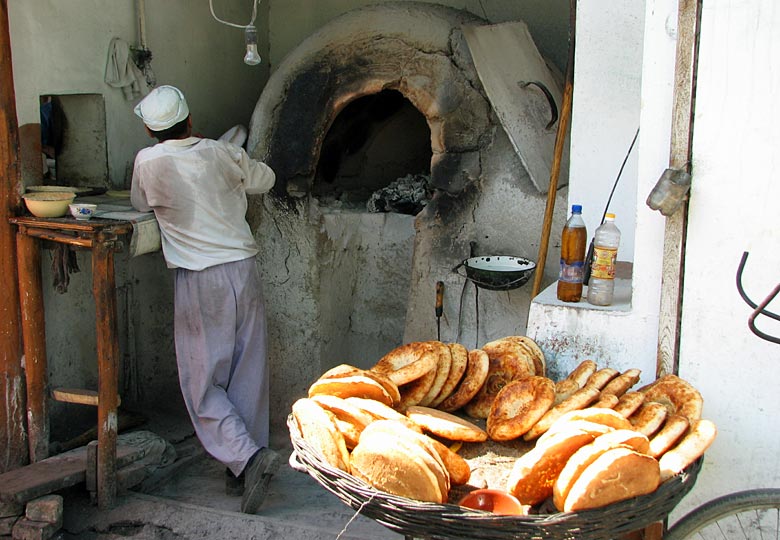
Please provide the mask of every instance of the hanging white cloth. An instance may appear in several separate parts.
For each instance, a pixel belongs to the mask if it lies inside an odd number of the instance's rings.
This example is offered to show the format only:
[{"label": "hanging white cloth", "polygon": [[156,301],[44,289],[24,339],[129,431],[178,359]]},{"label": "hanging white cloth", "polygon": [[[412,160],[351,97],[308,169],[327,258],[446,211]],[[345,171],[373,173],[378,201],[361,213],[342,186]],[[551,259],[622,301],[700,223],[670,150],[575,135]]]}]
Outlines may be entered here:
[{"label": "hanging white cloth", "polygon": [[110,43],[109,48],[104,79],[106,83],[115,88],[122,88],[126,100],[132,100],[138,97],[147,95],[149,91],[144,74],[135,64],[132,59],[129,46],[125,41],[119,38],[113,38]]}]

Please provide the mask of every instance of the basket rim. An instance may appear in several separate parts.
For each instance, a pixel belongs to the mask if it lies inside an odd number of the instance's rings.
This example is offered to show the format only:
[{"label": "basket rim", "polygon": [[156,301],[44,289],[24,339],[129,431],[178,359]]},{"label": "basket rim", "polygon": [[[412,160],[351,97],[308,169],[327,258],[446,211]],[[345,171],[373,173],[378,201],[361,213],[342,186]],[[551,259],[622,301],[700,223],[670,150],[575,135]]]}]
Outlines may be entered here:
[{"label": "basket rim", "polygon": [[[499,539],[576,538],[580,540],[595,540],[640,529],[654,522],[663,520],[694,485],[704,460],[703,455],[683,471],[660,485],[654,492],[598,508],[574,512],[560,512],[549,514],[531,514],[526,516],[498,515],[453,504],[418,501],[380,491],[362,480],[328,464],[300,434],[295,420],[290,413],[287,421],[295,458],[316,481],[340,498],[344,503],[387,527],[407,535],[411,533],[428,538],[467,538],[477,536],[483,539]],[[638,514],[629,522],[621,522],[620,516]],[[450,535],[441,536],[442,531],[447,531]]]}]

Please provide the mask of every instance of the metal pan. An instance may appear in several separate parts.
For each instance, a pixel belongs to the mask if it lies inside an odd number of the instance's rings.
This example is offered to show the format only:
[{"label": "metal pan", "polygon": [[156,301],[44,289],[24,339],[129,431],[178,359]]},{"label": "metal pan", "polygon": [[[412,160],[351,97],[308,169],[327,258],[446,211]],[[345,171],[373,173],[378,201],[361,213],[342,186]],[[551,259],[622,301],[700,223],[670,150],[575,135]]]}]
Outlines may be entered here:
[{"label": "metal pan", "polygon": [[497,291],[510,290],[520,287],[530,279],[536,267],[536,263],[526,258],[507,256],[480,256],[466,259],[452,270],[461,275],[458,268],[463,267],[465,271],[465,277],[473,282],[480,288]]}]

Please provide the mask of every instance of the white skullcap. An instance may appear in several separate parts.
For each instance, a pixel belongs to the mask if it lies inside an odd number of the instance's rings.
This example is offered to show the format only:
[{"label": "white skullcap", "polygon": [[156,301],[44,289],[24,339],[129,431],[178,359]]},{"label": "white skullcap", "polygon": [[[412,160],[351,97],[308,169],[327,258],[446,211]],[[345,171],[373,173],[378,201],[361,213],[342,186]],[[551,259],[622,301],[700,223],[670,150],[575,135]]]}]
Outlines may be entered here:
[{"label": "white skullcap", "polygon": [[163,85],[153,89],[134,109],[135,114],[142,119],[145,125],[152,131],[161,131],[169,128],[187,118],[189,114],[187,102],[183,94],[178,88],[168,85]]}]

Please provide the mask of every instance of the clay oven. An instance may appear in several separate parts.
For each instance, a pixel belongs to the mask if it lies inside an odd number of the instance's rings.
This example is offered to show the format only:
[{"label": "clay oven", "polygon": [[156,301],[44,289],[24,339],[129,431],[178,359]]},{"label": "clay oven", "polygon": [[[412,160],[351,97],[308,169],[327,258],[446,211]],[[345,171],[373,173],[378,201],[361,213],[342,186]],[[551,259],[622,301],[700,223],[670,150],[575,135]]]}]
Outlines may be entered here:
[{"label": "clay oven", "polygon": [[[476,248],[477,254],[500,254],[536,258],[546,196],[535,188],[496,116],[476,71],[461,28],[467,25],[482,25],[486,22],[464,11],[427,3],[401,2],[360,8],[330,22],[292,51],[278,67],[261,94],[252,119],[248,144],[250,154],[271,164],[278,177],[273,193],[250,200],[250,221],[262,250],[258,257],[266,287],[273,381],[272,407],[281,413],[273,422],[281,426],[292,401],[323,371],[342,362],[367,368],[392,347],[411,340],[437,339],[437,326],[434,314],[435,282],[445,283],[445,315],[441,321],[441,341],[458,341],[471,348],[494,335],[525,332],[530,286],[504,292],[480,293],[452,269]],[[396,205],[398,190],[414,194]],[[548,262],[548,274],[554,275],[558,265]]]}]

